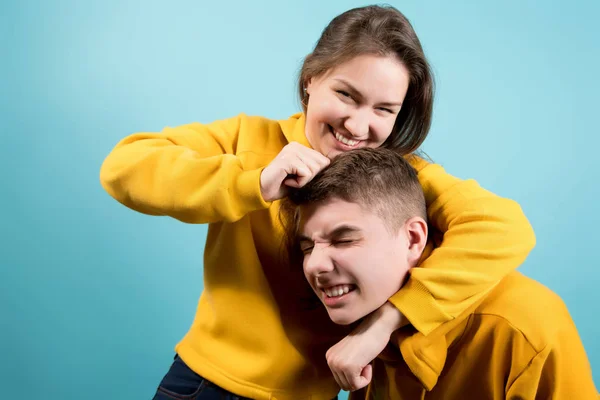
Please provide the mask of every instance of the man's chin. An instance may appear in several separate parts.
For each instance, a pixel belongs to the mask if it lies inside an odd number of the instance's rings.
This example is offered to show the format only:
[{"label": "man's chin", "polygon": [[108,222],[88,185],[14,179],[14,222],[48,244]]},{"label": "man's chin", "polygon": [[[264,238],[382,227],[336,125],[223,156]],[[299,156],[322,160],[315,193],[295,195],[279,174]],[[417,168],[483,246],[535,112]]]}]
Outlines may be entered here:
[{"label": "man's chin", "polygon": [[355,316],[351,313],[339,313],[334,310],[332,311],[328,310],[329,317],[335,324],[344,326],[353,324],[354,323],[363,317],[363,316],[356,314]]}]

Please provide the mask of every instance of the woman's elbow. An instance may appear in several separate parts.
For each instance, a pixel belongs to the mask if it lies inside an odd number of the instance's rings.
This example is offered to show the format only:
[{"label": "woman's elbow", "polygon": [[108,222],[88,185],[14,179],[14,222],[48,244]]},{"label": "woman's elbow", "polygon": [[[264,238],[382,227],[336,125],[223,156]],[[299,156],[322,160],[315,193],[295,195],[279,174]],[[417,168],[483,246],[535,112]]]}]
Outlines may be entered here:
[{"label": "woman's elbow", "polygon": [[512,200],[507,200],[511,203],[512,217],[509,224],[509,229],[511,232],[511,236],[518,240],[518,244],[527,254],[536,246],[536,236],[533,227],[524,212],[521,206],[516,202]]}]

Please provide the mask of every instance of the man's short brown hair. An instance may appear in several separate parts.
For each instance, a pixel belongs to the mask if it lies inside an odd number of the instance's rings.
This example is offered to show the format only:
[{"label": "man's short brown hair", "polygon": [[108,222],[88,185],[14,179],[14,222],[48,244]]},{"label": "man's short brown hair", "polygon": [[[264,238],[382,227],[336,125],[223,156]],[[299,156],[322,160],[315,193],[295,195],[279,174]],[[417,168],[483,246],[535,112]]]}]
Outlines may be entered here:
[{"label": "man's short brown hair", "polygon": [[383,220],[391,231],[396,231],[407,219],[417,216],[426,220],[426,207],[424,195],[415,170],[404,157],[397,152],[386,148],[363,148],[342,153],[335,158],[329,166],[325,168],[303,187],[298,189],[290,189],[288,199],[292,206],[296,208],[303,205],[321,202],[336,198],[357,204],[369,211],[374,212]]}]

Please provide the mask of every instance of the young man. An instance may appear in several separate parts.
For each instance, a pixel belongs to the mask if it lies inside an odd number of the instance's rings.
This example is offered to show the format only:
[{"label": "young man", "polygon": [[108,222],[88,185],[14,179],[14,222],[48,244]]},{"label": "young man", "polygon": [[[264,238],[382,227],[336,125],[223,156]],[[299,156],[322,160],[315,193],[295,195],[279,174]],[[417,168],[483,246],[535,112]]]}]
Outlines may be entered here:
[{"label": "young man", "polygon": [[[364,371],[367,377],[373,375],[369,387],[352,393],[352,399],[579,399],[598,399],[587,357],[574,324],[564,304],[558,296],[542,285],[514,271],[488,293],[486,298],[456,318],[425,336],[409,324],[396,331],[384,352]],[[419,268],[419,261],[427,257],[441,238],[428,238],[425,202],[415,171],[399,154],[387,149],[362,149],[340,155],[307,185],[291,192],[289,198],[295,209],[295,240],[300,251],[306,278],[334,322],[343,325],[352,324],[378,309],[395,293],[410,274],[428,272]],[[431,282],[443,287],[447,282]]]}]

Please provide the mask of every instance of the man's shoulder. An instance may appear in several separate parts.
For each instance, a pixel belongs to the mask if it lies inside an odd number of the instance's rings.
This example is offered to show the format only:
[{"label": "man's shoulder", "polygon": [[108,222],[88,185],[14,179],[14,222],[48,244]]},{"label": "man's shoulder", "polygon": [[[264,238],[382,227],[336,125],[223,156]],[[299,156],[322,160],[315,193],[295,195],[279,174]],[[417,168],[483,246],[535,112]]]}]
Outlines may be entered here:
[{"label": "man's shoulder", "polygon": [[513,272],[497,285],[476,310],[473,314],[483,319],[495,320],[491,323],[503,323],[508,325],[515,333],[523,335],[531,345],[539,351],[556,340],[564,329],[571,329],[574,325],[565,303],[557,294],[542,284],[517,272]]}]

